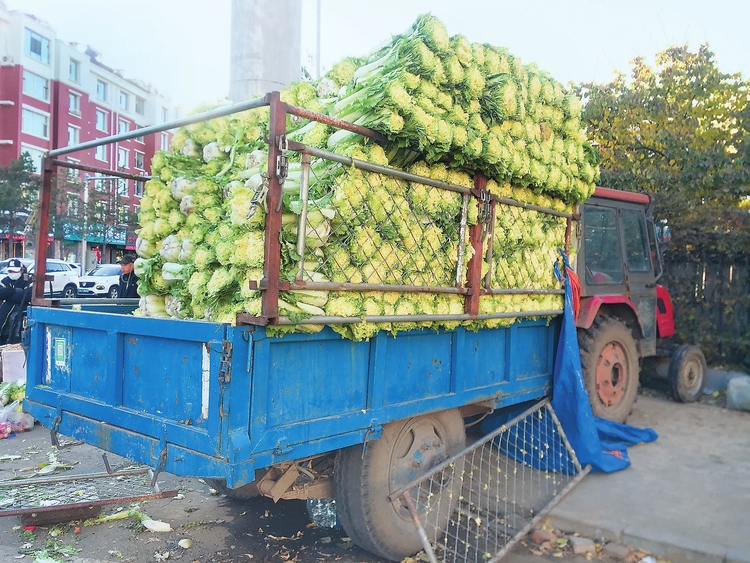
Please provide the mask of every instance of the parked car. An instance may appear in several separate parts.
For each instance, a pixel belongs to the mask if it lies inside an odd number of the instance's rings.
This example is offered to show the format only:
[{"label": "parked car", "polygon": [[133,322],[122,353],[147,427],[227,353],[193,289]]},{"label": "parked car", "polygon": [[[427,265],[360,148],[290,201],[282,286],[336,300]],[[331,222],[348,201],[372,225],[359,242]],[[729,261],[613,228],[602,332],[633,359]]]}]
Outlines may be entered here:
[{"label": "parked car", "polygon": [[[78,283],[79,276],[77,267],[71,263],[55,259],[46,259],[46,274],[54,279],[45,282],[45,296],[52,297],[73,298],[77,297]],[[35,266],[33,262],[30,266],[27,266],[29,273],[33,275],[35,272]]]},{"label": "parked car", "polygon": [[[46,275],[53,277],[53,280],[45,282],[45,297],[54,297],[73,298],[77,297],[78,281],[78,268],[75,264],[55,259],[46,259]],[[35,271],[35,263],[33,259],[23,258],[18,258],[27,269],[30,275],[34,275]],[[10,259],[0,261],[0,275],[7,275],[7,266]]]},{"label": "parked car", "polygon": [[116,264],[104,264],[98,266],[86,275],[80,277],[78,281],[78,295],[81,297],[102,297],[117,298],[119,295],[119,283],[121,272],[120,266]]}]

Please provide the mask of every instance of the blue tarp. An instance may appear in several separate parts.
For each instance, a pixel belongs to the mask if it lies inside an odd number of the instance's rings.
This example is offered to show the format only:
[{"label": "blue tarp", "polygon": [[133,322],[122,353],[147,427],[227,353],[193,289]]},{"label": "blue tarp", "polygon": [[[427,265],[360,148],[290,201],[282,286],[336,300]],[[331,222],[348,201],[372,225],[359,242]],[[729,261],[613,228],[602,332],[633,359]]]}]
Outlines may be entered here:
[{"label": "blue tarp", "polygon": [[[582,467],[590,464],[593,472],[612,472],[627,468],[630,464],[626,448],[639,443],[655,441],[657,437],[655,430],[639,428],[594,417],[584,383],[574,317],[570,276],[566,276],[565,287],[565,305],[554,370],[553,394],[551,405]],[[524,428],[515,426],[507,431],[516,435],[499,441],[500,448],[505,455],[536,468],[548,469],[549,456],[545,457],[541,437],[547,432],[546,425],[553,424],[544,410],[543,419],[536,427],[537,436],[520,436],[519,432],[529,432]],[[482,431],[488,434],[521,412],[515,408],[513,412],[500,412],[482,422]],[[572,460],[565,459],[557,469],[565,473],[573,473]],[[567,257],[563,257],[565,265],[569,267]],[[556,273],[560,279],[559,269],[555,266]],[[517,448],[516,443],[526,444]]]}]

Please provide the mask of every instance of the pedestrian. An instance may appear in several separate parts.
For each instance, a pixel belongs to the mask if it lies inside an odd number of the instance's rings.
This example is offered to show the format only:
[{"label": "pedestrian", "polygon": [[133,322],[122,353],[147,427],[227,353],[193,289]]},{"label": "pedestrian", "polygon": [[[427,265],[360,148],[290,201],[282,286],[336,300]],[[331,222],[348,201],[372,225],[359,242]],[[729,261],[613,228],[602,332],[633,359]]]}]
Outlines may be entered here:
[{"label": "pedestrian", "polygon": [[134,262],[136,258],[134,254],[125,254],[119,261],[121,269],[121,274],[119,284],[119,291],[118,296],[121,298],[138,298],[137,286],[138,278],[134,272]]},{"label": "pedestrian", "polygon": [[32,286],[32,280],[20,260],[14,258],[8,262],[7,271],[7,276],[0,280],[0,345],[9,344],[16,344],[21,342],[21,333],[23,329],[23,320],[31,300]]}]

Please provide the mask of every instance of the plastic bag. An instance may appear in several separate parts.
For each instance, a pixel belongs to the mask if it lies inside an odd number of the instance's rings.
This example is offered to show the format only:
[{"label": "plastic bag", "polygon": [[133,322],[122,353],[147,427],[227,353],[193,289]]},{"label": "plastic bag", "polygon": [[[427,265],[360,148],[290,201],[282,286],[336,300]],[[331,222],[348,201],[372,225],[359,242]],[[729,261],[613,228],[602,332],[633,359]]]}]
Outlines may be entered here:
[{"label": "plastic bag", "polygon": [[13,431],[20,431],[33,429],[34,423],[34,419],[30,414],[23,412],[21,402],[17,400],[4,406],[0,407],[0,424],[7,423],[13,427]]}]

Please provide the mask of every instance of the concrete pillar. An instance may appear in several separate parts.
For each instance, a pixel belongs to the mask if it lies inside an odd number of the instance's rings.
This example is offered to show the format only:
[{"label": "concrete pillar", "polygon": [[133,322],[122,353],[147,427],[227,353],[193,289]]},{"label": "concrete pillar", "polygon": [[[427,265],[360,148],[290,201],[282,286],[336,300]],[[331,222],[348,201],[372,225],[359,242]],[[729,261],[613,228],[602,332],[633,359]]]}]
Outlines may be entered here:
[{"label": "concrete pillar", "polygon": [[300,81],[301,69],[301,24],[302,0],[232,0],[230,59],[230,79],[229,98],[234,102],[240,102],[253,96],[288,87],[292,81]]}]

